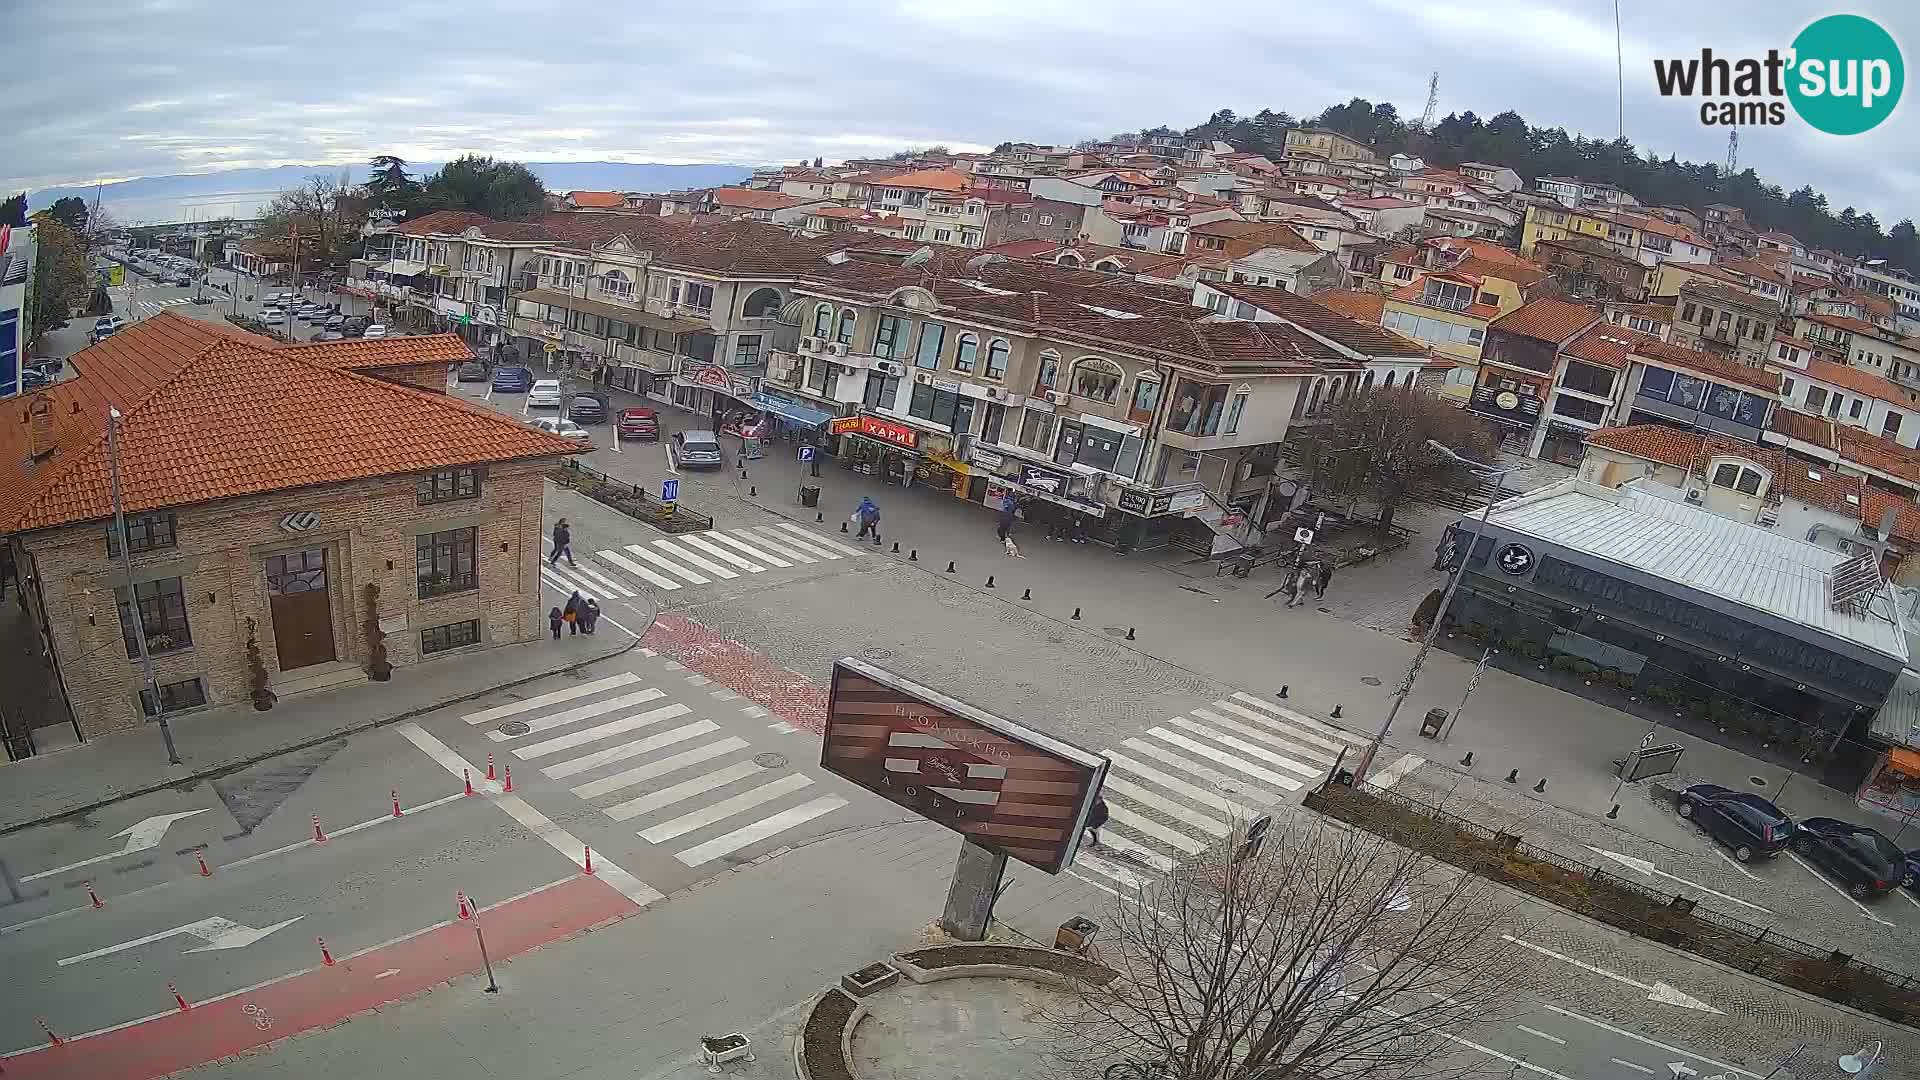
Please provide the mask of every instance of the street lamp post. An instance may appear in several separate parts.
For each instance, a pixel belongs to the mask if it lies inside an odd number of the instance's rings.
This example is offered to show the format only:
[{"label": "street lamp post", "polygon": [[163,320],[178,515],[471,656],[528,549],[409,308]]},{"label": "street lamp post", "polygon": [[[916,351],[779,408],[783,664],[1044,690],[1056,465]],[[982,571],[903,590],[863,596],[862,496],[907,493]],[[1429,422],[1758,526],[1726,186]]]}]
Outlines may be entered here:
[{"label": "street lamp post", "polygon": [[152,695],[155,711],[170,765],[181,764],[160,696],[132,574],[122,496],[118,430],[122,415],[118,409],[110,407],[107,430],[110,465],[110,489],[115,533],[138,657],[141,664],[147,692]]},{"label": "street lamp post", "polygon": [[[1463,577],[1475,546],[1488,521],[1495,498],[1490,497],[1469,533],[1464,549],[1444,592],[1439,606],[1378,731],[1369,742],[1353,773],[1353,783],[1357,787],[1367,774],[1398,712],[1408,697],[1427,656],[1436,639],[1446,611]],[[1434,440],[1427,440],[1428,447],[1494,481],[1494,495],[1498,495],[1500,482],[1511,473],[1531,466],[1519,465],[1497,470],[1464,457]]]}]

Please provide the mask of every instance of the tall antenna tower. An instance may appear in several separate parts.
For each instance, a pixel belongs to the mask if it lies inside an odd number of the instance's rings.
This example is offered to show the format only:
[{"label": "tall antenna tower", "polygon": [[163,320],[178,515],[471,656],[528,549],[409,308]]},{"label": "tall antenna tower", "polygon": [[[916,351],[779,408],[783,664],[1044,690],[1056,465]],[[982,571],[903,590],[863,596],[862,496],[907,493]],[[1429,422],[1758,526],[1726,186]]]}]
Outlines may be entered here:
[{"label": "tall antenna tower", "polygon": [[1736,174],[1738,164],[1739,142],[1737,129],[1731,129],[1729,133],[1725,175],[1730,177]]},{"label": "tall antenna tower", "polygon": [[1416,129],[1423,132],[1427,131],[1432,125],[1437,110],[1438,96],[1439,73],[1436,69],[1430,75],[1428,82],[1428,93],[1425,108]]}]

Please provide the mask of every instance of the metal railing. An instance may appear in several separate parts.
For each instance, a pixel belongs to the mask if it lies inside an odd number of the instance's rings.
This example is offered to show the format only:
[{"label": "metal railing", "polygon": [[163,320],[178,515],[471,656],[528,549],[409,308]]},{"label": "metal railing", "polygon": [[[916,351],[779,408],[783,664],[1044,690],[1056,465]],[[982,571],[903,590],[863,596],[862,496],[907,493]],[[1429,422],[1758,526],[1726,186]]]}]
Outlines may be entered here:
[{"label": "metal railing", "polygon": [[642,487],[616,480],[571,460],[547,474],[556,484],[576,491],[603,504],[669,533],[683,533],[710,530],[713,526],[712,518],[689,509],[679,502],[666,503]]}]

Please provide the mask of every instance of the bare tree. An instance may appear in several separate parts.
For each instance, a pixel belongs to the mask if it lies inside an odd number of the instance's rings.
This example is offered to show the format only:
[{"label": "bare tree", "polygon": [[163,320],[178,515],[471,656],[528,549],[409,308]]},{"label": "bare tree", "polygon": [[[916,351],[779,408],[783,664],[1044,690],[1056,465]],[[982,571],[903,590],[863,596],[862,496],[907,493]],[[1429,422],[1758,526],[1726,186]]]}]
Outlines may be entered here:
[{"label": "bare tree", "polygon": [[1311,455],[1315,492],[1336,497],[1369,498],[1379,507],[1378,528],[1383,538],[1390,532],[1396,509],[1409,498],[1427,489],[1470,490],[1479,482],[1470,470],[1431,448],[1429,441],[1438,442],[1468,457],[1487,462],[1496,448],[1485,421],[1421,387],[1365,388],[1350,388],[1332,403],[1331,423],[1323,430]]},{"label": "bare tree", "polygon": [[366,215],[366,198],[346,181],[350,178],[343,172],[339,177],[310,174],[301,186],[284,190],[277,194],[263,214],[256,231],[262,237],[284,240],[296,228],[301,237],[302,254],[314,253],[326,264],[342,260]]},{"label": "bare tree", "polygon": [[1205,853],[1141,889],[1121,895],[1099,937],[1100,959],[1120,974],[1107,986],[1080,985],[1044,1016],[1066,1072],[1109,1069],[1148,1080],[1362,1080],[1464,1076],[1481,1066],[1461,1043],[1482,1026],[1510,1021],[1520,1013],[1530,968],[1504,933],[1523,934],[1520,902],[1484,881],[1374,836],[1302,813],[1268,833],[1258,850],[1237,861],[1231,852]]}]

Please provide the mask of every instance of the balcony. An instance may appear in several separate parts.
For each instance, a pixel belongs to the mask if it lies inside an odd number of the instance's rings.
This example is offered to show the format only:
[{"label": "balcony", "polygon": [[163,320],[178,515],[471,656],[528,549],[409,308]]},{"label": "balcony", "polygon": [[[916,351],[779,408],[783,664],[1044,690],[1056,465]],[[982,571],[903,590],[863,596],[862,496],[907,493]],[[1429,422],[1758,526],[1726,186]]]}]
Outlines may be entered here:
[{"label": "balcony", "polygon": [[672,354],[648,348],[644,348],[621,342],[614,342],[612,358],[615,362],[623,366],[638,368],[659,375],[670,375],[674,369],[674,358]]},{"label": "balcony", "polygon": [[765,378],[769,382],[792,389],[803,389],[807,360],[799,354],[774,349],[768,355],[768,363]]}]

